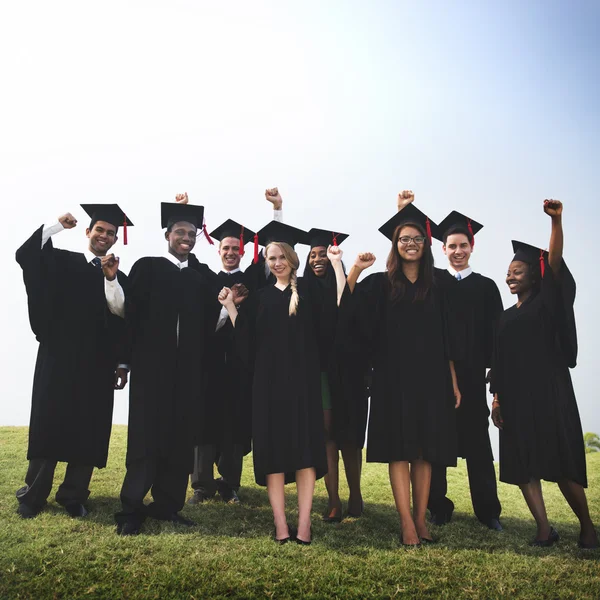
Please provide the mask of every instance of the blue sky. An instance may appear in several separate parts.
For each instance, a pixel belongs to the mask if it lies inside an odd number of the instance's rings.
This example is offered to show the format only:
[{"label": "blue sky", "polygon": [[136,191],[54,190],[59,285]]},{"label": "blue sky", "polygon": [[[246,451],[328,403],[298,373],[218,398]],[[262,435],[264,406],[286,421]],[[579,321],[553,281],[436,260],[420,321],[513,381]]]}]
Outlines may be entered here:
[{"label": "blue sky", "polygon": [[[0,120],[0,192],[5,208],[18,216],[2,237],[6,286],[2,299],[3,367],[4,392],[0,401],[0,424],[27,424],[36,345],[28,326],[24,290],[14,251],[40,225],[69,210],[82,219],[82,227],[56,237],[56,245],[76,250],[84,245],[82,202],[119,202],[135,223],[128,246],[116,248],[127,272],[137,257],[163,252],[158,205],[187,190],[193,203],[205,204],[208,228],[231,216],[256,230],[271,218],[262,191],[277,184],[284,195],[286,221],[298,226],[331,228],[352,234],[344,246],[348,263],[359,250],[372,250],[380,257],[374,269],[382,269],[389,246],[376,229],[395,212],[395,198],[400,189],[414,189],[418,205],[438,221],[454,208],[484,223],[472,262],[475,269],[497,280],[507,307],[513,301],[503,283],[513,237],[546,247],[550,225],[540,206],[545,197],[564,200],[565,256],[578,284],[576,311],[580,336],[580,363],[573,373],[584,429],[600,432],[600,420],[594,374],[600,326],[596,312],[596,252],[600,151],[599,3],[595,2],[235,2],[108,2],[97,4],[65,1],[16,3],[5,8],[0,30],[4,90]],[[196,253],[215,268],[219,265],[214,249],[200,242]],[[125,422],[127,394],[117,393],[115,422]],[[436,249],[438,267],[444,258]]]}]

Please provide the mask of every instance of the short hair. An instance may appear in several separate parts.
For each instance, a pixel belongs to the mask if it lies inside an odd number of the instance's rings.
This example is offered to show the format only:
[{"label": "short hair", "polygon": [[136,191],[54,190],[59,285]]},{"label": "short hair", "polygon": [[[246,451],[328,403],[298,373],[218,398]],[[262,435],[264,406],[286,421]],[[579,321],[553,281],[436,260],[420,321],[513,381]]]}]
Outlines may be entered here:
[{"label": "short hair", "polygon": [[458,234],[462,234],[466,236],[471,246],[473,246],[473,237],[467,227],[463,225],[454,225],[445,231],[443,235],[443,244],[446,245],[447,243],[447,238],[451,235]]}]

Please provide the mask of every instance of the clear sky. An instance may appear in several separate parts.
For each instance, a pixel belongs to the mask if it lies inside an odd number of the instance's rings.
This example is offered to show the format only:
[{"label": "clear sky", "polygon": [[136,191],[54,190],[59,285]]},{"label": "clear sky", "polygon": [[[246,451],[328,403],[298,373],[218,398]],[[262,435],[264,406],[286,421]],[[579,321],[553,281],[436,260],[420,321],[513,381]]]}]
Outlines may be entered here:
[{"label": "clear sky", "polygon": [[[376,231],[395,211],[397,193],[406,187],[415,191],[418,206],[438,222],[454,208],[486,225],[478,237],[472,267],[497,281],[507,307],[514,302],[503,283],[513,238],[547,247],[551,223],[541,210],[544,197],[564,201],[565,257],[579,285],[576,306],[580,346],[579,365],[573,372],[584,430],[600,432],[600,412],[595,374],[600,324],[597,314],[597,252],[600,175],[600,4],[594,1],[343,1],[105,1],[101,3],[35,1],[6,3],[0,25],[0,70],[3,91],[0,103],[0,200],[10,222],[0,240],[5,266],[0,323],[3,332],[0,424],[28,424],[36,343],[28,324],[24,286],[13,252],[39,226],[70,210],[81,221],[77,229],[56,235],[55,245],[77,251],[85,247],[83,203],[119,202],[136,226],[129,233],[130,245],[114,247],[126,273],[138,256],[162,254],[165,244],[159,223],[160,204],[187,190],[191,202],[205,205],[209,230],[230,216],[256,230],[271,218],[263,189],[278,185],[284,198],[284,219],[295,226],[330,228],[352,234],[343,246],[348,264],[359,250],[373,250],[379,258],[373,270],[383,270],[389,243]],[[200,259],[218,268],[216,250],[201,240],[195,250]],[[116,393],[115,422],[126,422],[127,393]],[[438,247],[435,262],[445,264]]]}]

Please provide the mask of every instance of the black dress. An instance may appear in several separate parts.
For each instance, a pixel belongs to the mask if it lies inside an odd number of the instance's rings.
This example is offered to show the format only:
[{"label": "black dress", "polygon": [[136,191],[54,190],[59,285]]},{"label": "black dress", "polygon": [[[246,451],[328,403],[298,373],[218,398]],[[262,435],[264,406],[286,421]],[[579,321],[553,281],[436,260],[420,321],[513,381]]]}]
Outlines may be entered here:
[{"label": "black dress", "polygon": [[127,318],[132,330],[132,345],[127,464],[139,459],[162,460],[191,473],[193,462],[193,447],[197,444],[198,428],[206,398],[206,386],[204,365],[207,342],[213,335],[220,307],[216,298],[214,286],[194,268],[180,268],[164,257],[147,257],[136,261],[130,273],[130,291],[126,298]]},{"label": "black dress", "polygon": [[390,300],[391,287],[386,273],[375,273],[358,284],[352,297],[352,309],[357,315],[357,334],[364,340],[363,349],[365,361],[372,360],[373,374],[367,448],[367,461],[389,463],[395,461],[410,461],[421,458],[431,463],[449,466],[456,464],[455,401],[453,393],[449,365],[450,352],[447,348],[447,319],[443,291],[433,286],[424,302],[413,302],[417,286],[403,276],[406,289],[404,296],[395,302]]},{"label": "black dress", "polygon": [[506,483],[525,484],[533,478],[556,482],[566,478],[587,487],[585,452],[580,419],[569,370],[576,365],[577,345],[573,306],[575,295],[575,281],[563,261],[559,279],[547,264],[539,293],[531,296],[519,307],[515,305],[504,312],[499,322],[492,373],[493,390],[498,394],[504,424],[500,434],[500,480]]},{"label": "black dress", "polygon": [[[28,459],[44,458],[76,464],[102,467],[106,465],[112,421],[115,369],[119,362],[128,362],[121,345],[125,330],[124,320],[109,311],[104,292],[104,276],[101,269],[89,263],[83,254],[53,248],[51,239],[41,248],[43,226],[16,252],[16,258],[22,269],[27,292],[30,323],[40,345],[35,368],[29,436]],[[118,271],[118,280],[126,289],[126,276]]]},{"label": "black dress", "polygon": [[253,311],[239,312],[235,327],[236,337],[243,353],[254,365],[252,420],[253,452],[255,479],[258,485],[266,485],[266,474],[284,473],[286,484],[295,481],[295,471],[314,467],[318,479],[327,473],[321,394],[319,346],[318,339],[319,333],[334,321],[329,316],[337,307],[323,301],[318,287],[298,278],[298,289],[300,300],[296,315],[288,316],[291,287],[281,290],[271,284],[256,292]]}]

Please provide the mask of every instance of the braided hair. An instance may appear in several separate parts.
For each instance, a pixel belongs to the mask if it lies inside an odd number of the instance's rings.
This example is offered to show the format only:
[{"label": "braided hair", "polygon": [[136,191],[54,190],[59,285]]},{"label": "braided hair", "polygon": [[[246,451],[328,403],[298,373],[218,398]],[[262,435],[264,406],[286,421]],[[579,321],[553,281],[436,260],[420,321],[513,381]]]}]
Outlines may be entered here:
[{"label": "braided hair", "polygon": [[286,260],[291,268],[290,281],[289,281],[292,292],[289,305],[289,316],[296,315],[299,302],[299,297],[297,285],[297,271],[299,267],[299,259],[297,254],[291,246],[284,242],[270,242],[265,249],[265,256],[268,256],[268,251],[271,246],[278,246],[283,254]]}]

